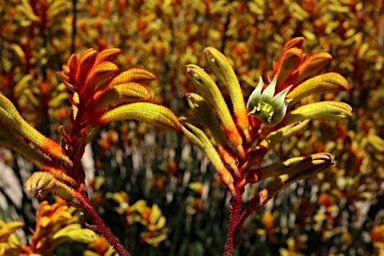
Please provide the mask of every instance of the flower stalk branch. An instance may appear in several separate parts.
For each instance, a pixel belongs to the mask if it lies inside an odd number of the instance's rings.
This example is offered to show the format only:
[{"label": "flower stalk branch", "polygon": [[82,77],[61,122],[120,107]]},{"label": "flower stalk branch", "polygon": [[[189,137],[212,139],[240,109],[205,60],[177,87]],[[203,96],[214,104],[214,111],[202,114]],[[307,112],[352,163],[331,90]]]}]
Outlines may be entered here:
[{"label": "flower stalk branch", "polygon": [[98,127],[118,121],[130,119],[141,121],[165,129],[181,131],[181,126],[177,117],[168,108],[150,102],[152,97],[145,85],[156,78],[152,73],[143,69],[133,68],[120,73],[118,68],[114,61],[122,50],[113,48],[99,52],[93,49],[89,49],[82,53],[78,59],[74,53],[69,59],[67,65],[63,65],[62,71],[57,73],[70,93],[67,98],[71,104],[69,136],[66,132],[64,127],[59,127],[63,140],[61,145],[43,135],[23,119],[10,100],[0,93],[0,145],[16,151],[27,158],[41,170],[32,174],[25,183],[25,187],[29,194],[43,200],[50,193],[62,198],[68,205],[84,210],[95,224],[88,227],[106,238],[119,255],[130,255],[104,223],[89,202],[86,191],[85,173],[81,163],[86,144],[92,140],[97,131]]},{"label": "flower stalk branch", "polygon": [[[266,79],[267,84],[260,78],[258,84],[246,101],[235,73],[227,58],[216,49],[209,47],[204,50],[204,55],[206,60],[222,88],[217,85],[212,77],[202,68],[193,64],[187,65],[187,74],[201,95],[191,93],[186,96],[193,118],[180,118],[183,133],[196,145],[200,148],[213,165],[224,186],[228,189],[232,197],[228,207],[230,216],[226,242],[223,256],[233,255],[235,251],[235,238],[245,221],[251,213],[258,210],[282,190],[294,182],[311,177],[331,166],[333,162],[333,158],[330,154],[320,153],[307,157],[291,158],[287,160],[270,166],[262,167],[262,162],[266,155],[271,150],[279,143],[295,135],[304,129],[310,120],[317,119],[333,120],[346,118],[352,115],[352,108],[346,103],[331,101],[313,103],[297,106],[300,101],[307,97],[322,93],[343,91],[348,89],[348,83],[342,76],[336,73],[329,73],[310,77],[326,66],[331,61],[331,56],[326,53],[319,53],[309,57],[302,50],[304,38],[300,37],[293,39],[286,43],[279,59],[275,64],[272,73],[273,79]],[[274,178],[267,186],[254,195],[242,211],[242,197],[246,185],[257,183],[267,178]],[[228,91],[230,104],[227,104],[221,89]]]},{"label": "flower stalk branch", "polygon": [[86,223],[85,223],[84,219],[83,219],[85,226],[86,227],[98,233],[104,237],[110,244],[114,249],[118,255],[123,256],[131,256],[128,252],[115,236],[113,234],[100,217],[92,206],[87,198],[84,198],[84,201],[81,202],[82,208],[80,209],[84,210],[91,219],[95,224],[94,225],[90,225]]}]

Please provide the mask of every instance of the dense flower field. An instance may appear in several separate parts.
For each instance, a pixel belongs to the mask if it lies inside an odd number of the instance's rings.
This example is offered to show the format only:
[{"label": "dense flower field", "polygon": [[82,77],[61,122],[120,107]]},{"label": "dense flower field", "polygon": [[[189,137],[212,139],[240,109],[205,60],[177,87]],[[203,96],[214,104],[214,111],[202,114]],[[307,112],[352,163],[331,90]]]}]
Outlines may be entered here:
[{"label": "dense flower field", "polygon": [[296,1],[160,0],[97,0],[0,0],[0,255],[114,255],[114,249],[122,255],[150,255],[283,255],[384,255],[384,60],[384,3],[380,0],[300,0]]}]

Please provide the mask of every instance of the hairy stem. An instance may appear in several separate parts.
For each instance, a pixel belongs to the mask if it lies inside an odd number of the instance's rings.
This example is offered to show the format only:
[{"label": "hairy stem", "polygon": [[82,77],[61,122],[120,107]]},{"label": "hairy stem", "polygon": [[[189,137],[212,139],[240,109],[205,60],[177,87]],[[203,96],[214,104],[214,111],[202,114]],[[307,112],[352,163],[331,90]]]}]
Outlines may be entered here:
[{"label": "hairy stem", "polygon": [[123,246],[113,234],[110,230],[105,224],[91,205],[89,201],[85,196],[84,199],[82,203],[82,209],[87,213],[94,223],[96,225],[90,226],[89,226],[93,231],[97,232],[105,238],[119,255],[122,256],[130,256],[130,255]]},{"label": "hairy stem", "polygon": [[235,236],[238,229],[238,219],[240,214],[241,204],[242,193],[237,189],[237,191],[236,195],[232,197],[229,208],[230,214],[230,218],[227,236],[226,242],[224,250],[223,256],[231,256],[234,254],[235,244]]}]

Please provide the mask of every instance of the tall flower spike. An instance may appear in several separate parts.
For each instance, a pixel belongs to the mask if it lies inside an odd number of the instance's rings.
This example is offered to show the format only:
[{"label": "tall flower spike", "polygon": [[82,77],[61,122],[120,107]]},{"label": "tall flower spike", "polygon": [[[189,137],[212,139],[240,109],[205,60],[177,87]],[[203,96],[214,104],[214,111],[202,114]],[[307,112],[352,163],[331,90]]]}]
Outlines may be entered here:
[{"label": "tall flower spike", "polygon": [[293,85],[289,86],[274,96],[277,82],[277,77],[275,76],[271,83],[262,92],[263,82],[262,78],[260,77],[258,85],[255,89],[251,94],[249,99],[247,103],[247,111],[252,115],[259,117],[262,122],[267,126],[273,126],[282,121],[286,113],[288,103],[292,100],[285,98],[292,86]]}]

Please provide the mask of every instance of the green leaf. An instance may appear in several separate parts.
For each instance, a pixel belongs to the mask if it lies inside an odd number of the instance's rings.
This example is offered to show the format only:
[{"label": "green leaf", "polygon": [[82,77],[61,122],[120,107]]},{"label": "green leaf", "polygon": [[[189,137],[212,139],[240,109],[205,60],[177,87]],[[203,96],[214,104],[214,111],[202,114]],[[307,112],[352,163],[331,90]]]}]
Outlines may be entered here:
[{"label": "green leaf", "polygon": [[[317,153],[319,154],[314,154],[301,160],[299,158],[295,158],[291,160],[287,160],[288,162],[289,168],[284,167],[284,165],[277,165],[271,168],[272,175],[277,176],[274,180],[269,183],[266,188],[262,190],[256,195],[252,198],[247,208],[250,208],[246,211],[254,211],[259,209],[272,198],[284,189],[295,182],[311,177],[315,175],[321,171],[328,169],[333,163],[333,156],[329,154],[325,153]],[[248,180],[253,182],[256,177],[252,177],[257,171],[251,171],[248,177]],[[262,172],[266,173],[269,171],[265,168]],[[282,167],[280,175],[279,173],[279,167]],[[265,178],[269,175],[264,174]],[[263,174],[259,175],[263,176]]]},{"label": "green leaf", "polygon": [[28,75],[24,75],[17,83],[14,88],[14,95],[20,96],[22,91],[27,88],[29,87],[29,83],[33,78],[34,77],[30,74],[26,74]]},{"label": "green leaf", "polygon": [[[309,120],[305,120],[305,121],[298,123],[293,123],[279,129],[268,134],[268,136],[263,139],[257,146],[264,147],[270,149],[274,147],[277,144],[285,139],[290,137],[294,135],[303,130],[306,125],[308,124]],[[257,145],[253,146],[254,147]]]},{"label": "green leaf", "polygon": [[295,88],[287,95],[286,99],[292,99],[289,105],[292,105],[304,98],[308,96],[325,93],[330,92],[336,92],[348,90],[348,82],[344,77],[339,74],[334,72],[326,73],[309,79],[299,85]]},{"label": "green leaf", "polygon": [[86,144],[90,143],[97,134],[98,130],[98,127],[87,126],[89,127],[87,127],[87,131],[86,135],[87,133],[86,142],[85,141]]},{"label": "green leaf", "polygon": [[71,187],[63,183],[49,172],[34,172],[27,180],[25,184],[26,191],[32,196],[34,196],[40,200],[44,199],[49,193],[51,193],[65,200],[68,204],[77,208],[81,208],[82,196],[78,193]]},{"label": "green leaf", "polygon": [[65,153],[63,148],[57,143],[51,139],[44,136],[21,117],[17,110],[11,101],[4,96],[0,92],[0,125],[7,127],[10,131],[16,135],[19,135],[27,139],[34,144],[41,150],[48,155],[52,157],[63,161],[69,165],[72,165],[72,162],[69,158]]},{"label": "green leaf", "polygon": [[214,108],[219,116],[221,120],[226,134],[230,142],[236,147],[242,145],[242,138],[238,131],[230,112],[219,89],[216,84],[208,74],[201,68],[199,66],[190,64],[191,65],[187,65],[187,73],[190,79],[206,100],[211,103]]},{"label": "green leaf", "polygon": [[330,167],[333,163],[333,155],[326,153],[317,153],[319,154],[314,154],[302,160],[297,163],[294,163],[298,160],[291,160],[292,166],[287,170],[278,175],[269,185],[268,183],[267,189],[272,197],[278,193],[283,189],[295,182],[311,177],[324,170]]},{"label": "green leaf", "polygon": [[235,195],[236,193],[234,186],[234,180],[232,175],[226,167],[222,161],[220,156],[215,149],[212,143],[204,132],[204,131],[190,123],[183,120],[182,127],[183,132],[188,138],[191,142],[200,148],[205,155],[210,161],[214,167],[224,185],[230,190],[232,195]]},{"label": "green leaf", "polygon": [[291,167],[301,161],[305,159],[305,157],[292,157],[294,158],[289,158],[289,159],[282,162],[275,163],[271,165],[260,168],[252,169],[246,172],[245,176],[247,183],[253,184],[265,179],[272,177],[274,177],[282,173],[286,173],[289,169]]},{"label": "green leaf", "polygon": [[10,130],[6,127],[0,125],[0,147],[4,147],[12,150],[17,152],[39,168],[43,170],[49,168],[57,171],[61,171],[60,167],[49,159],[47,158],[34,148],[31,148],[26,142],[16,135]]},{"label": "green leaf", "polygon": [[60,0],[62,1],[54,1],[50,3],[49,2],[48,9],[46,12],[46,17],[45,19],[50,21],[59,19],[61,18],[56,16],[61,16],[62,13],[69,9],[70,9],[70,3],[66,1]]},{"label": "green leaf", "polygon": [[119,84],[129,83],[130,82],[145,83],[156,79],[156,76],[155,76],[150,72],[144,69],[138,68],[131,68],[121,73],[112,79],[108,85],[108,87],[112,87]]},{"label": "green leaf", "polygon": [[324,101],[305,105],[293,110],[288,113],[283,121],[286,124],[294,123],[302,121],[309,119],[319,119],[334,120],[346,118],[352,116],[352,110],[351,106],[347,104],[342,102],[328,101]]},{"label": "green leaf", "polygon": [[229,145],[226,135],[222,129],[222,125],[219,120],[216,114],[212,110],[211,105],[201,96],[194,93],[190,93],[186,95],[188,104],[195,118],[199,120],[204,126],[208,128],[214,139],[217,144],[227,148]]},{"label": "green leaf", "polygon": [[90,121],[90,126],[100,126],[108,124],[113,122],[127,120],[131,119],[144,122],[149,124],[155,126],[165,129],[169,129],[174,130],[178,132],[181,130],[181,125],[178,119],[173,112],[166,107],[151,103],[147,102],[139,102],[135,103],[132,103],[114,108],[101,114],[100,116]]},{"label": "green leaf", "polygon": [[56,182],[57,182],[55,178],[50,174],[45,172],[35,172],[26,180],[25,185],[26,191],[32,196],[36,197],[40,200],[45,198],[51,191],[54,187]]},{"label": "green leaf", "polygon": [[53,248],[58,245],[65,242],[70,241],[74,241],[82,243],[89,243],[95,240],[96,236],[95,232],[89,229],[87,229],[81,228],[81,225],[79,224],[74,223],[66,226],[57,232],[52,236],[53,242],[52,246]]},{"label": "green leaf", "polygon": [[34,11],[34,10],[30,4],[26,1],[21,1],[16,7],[17,13],[24,14],[27,18],[29,20],[36,22],[41,22],[41,17],[37,16]]},{"label": "green leaf", "polygon": [[370,132],[368,136],[368,142],[373,148],[377,153],[383,154],[384,152],[384,140],[382,138],[375,134],[371,132]]},{"label": "green leaf", "polygon": [[214,73],[221,83],[225,86],[229,93],[232,102],[233,108],[233,112],[236,120],[236,124],[241,128],[245,136],[249,138],[249,124],[247,116],[247,112],[245,107],[244,98],[239,82],[235,73],[227,58],[220,52],[216,48],[209,47],[205,48],[204,52],[206,60]]},{"label": "green leaf", "polygon": [[143,86],[137,83],[133,82],[119,84],[109,89],[104,91],[98,92],[93,96],[92,103],[87,108],[94,112],[105,110],[113,106],[120,105],[123,103],[126,103],[138,101],[151,101],[152,98],[148,90]]},{"label": "green leaf", "polygon": [[48,104],[49,108],[56,108],[63,104],[64,101],[68,99],[68,93],[66,92],[62,92],[57,95],[49,100]]},{"label": "green leaf", "polygon": [[33,164],[43,171],[48,171],[57,178],[64,181],[73,186],[77,186],[73,179],[66,175],[65,173],[58,164],[52,161],[44,155],[34,148],[29,145],[23,140],[20,139],[20,137],[14,134],[8,129],[6,127],[0,126],[0,147],[4,147],[12,150],[19,153],[22,156],[28,160]]},{"label": "green leaf", "polygon": [[13,44],[10,44],[10,49],[12,49],[19,58],[21,63],[26,64],[26,58],[25,53],[21,46],[15,43],[11,43]]},{"label": "green leaf", "polygon": [[4,223],[4,225],[0,225],[0,243],[9,242],[8,240],[10,236],[15,233],[15,231],[23,226],[23,222],[13,221],[12,222]]},{"label": "green leaf", "polygon": [[226,135],[222,129],[222,125],[216,114],[212,110],[211,105],[201,96],[197,94],[193,93],[186,94],[187,101],[192,113],[199,122],[201,122],[212,140],[213,145],[216,147],[223,161],[229,165],[232,169],[236,176],[240,176],[236,162],[236,157],[234,152],[230,145]]}]

